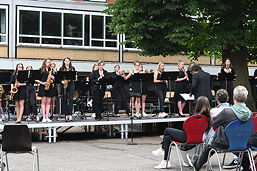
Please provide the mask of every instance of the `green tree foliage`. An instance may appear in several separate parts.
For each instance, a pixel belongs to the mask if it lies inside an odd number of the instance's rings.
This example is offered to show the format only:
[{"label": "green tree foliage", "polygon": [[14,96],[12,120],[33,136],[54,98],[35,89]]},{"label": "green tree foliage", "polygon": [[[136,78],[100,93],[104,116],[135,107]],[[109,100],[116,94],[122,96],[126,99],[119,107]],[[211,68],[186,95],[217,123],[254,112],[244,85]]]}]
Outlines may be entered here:
[{"label": "green tree foliage", "polygon": [[222,57],[223,60],[227,58],[231,59],[237,73],[237,84],[245,85],[250,90],[248,78],[247,62],[257,62],[257,0],[117,0],[116,3],[108,5],[108,9],[105,12],[113,16],[112,21],[109,27],[114,30],[116,34],[125,34],[128,41],[124,43],[133,43],[134,46],[142,50],[142,55],[149,56],[184,54],[188,54],[195,59],[202,55],[206,55],[214,57]]}]

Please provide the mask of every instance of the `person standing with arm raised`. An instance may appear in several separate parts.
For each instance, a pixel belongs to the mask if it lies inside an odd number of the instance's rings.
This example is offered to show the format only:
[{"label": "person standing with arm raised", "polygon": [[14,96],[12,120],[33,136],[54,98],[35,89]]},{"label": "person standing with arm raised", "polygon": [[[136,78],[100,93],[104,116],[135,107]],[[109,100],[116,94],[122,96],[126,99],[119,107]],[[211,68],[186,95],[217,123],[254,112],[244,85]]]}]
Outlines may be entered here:
[{"label": "person standing with arm raised", "polygon": [[105,64],[102,60],[98,61],[98,69],[92,72],[91,76],[90,74],[92,86],[93,100],[95,106],[94,110],[95,109],[96,116],[95,119],[97,120],[101,120],[102,118],[101,114],[103,110],[103,100],[105,93],[106,87],[105,83],[102,82],[102,78],[103,80],[107,75],[107,71],[105,70],[104,69]]},{"label": "person standing with arm raised", "polygon": [[51,98],[53,98],[53,89],[52,84],[54,77],[50,65],[51,67],[51,59],[49,58],[47,58],[43,61],[42,66],[40,69],[41,75],[41,79],[39,80],[35,80],[39,85],[40,83],[38,96],[41,97],[41,109],[43,117],[42,123],[43,122],[53,122],[49,119],[49,115],[51,103]]}]

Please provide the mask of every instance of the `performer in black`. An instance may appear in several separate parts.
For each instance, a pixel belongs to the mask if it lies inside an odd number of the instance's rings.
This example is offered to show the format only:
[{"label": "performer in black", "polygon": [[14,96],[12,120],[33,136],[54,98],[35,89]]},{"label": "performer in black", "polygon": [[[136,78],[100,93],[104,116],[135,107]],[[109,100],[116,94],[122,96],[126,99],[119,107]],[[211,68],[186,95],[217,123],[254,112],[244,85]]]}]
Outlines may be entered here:
[{"label": "performer in black", "polygon": [[11,100],[13,100],[15,101],[16,109],[16,114],[17,116],[16,123],[21,123],[22,117],[24,110],[24,104],[26,96],[26,83],[19,83],[17,79],[18,71],[22,71],[24,68],[23,64],[22,63],[18,63],[16,66],[16,68],[12,75],[9,83],[12,84],[11,89]]},{"label": "performer in black", "polygon": [[195,62],[191,62],[188,66],[186,73],[187,73],[188,79],[188,84],[189,90],[192,84],[192,71],[191,70],[193,65],[195,65]]},{"label": "performer in black", "polygon": [[[51,82],[54,80],[54,76],[51,69],[51,59],[49,58],[47,58],[43,61],[42,66],[40,69],[41,73],[41,79],[39,80],[35,80],[36,82],[40,84],[39,89],[38,96],[41,97],[41,109],[43,117],[42,123],[43,122],[53,122],[49,119],[49,115],[51,103],[51,98],[53,98],[54,94],[53,90],[54,92],[53,86]],[[47,87],[49,88],[46,88]]]},{"label": "performer in black", "polygon": [[188,77],[186,72],[185,71],[184,66],[184,62],[181,60],[178,61],[178,66],[179,72],[176,80],[175,81],[175,90],[174,99],[177,103],[178,108],[179,116],[182,117],[184,116],[183,111],[184,108],[186,104],[186,103],[185,99],[179,94],[185,93],[188,93]]},{"label": "performer in black", "polygon": [[[27,84],[27,95],[28,93],[27,102],[28,102],[27,107],[28,111],[26,112],[29,114],[31,114],[30,119],[36,118],[38,122],[39,120],[37,111],[36,96],[36,89],[34,85],[34,82]],[[26,70],[33,70],[33,67],[32,66],[28,66],[27,65]]]},{"label": "performer in black", "polygon": [[[228,93],[229,97],[229,103],[232,104],[233,102],[233,79],[222,79],[220,83],[220,87],[223,89],[226,89]],[[226,59],[222,65],[221,71],[221,75],[223,75],[227,73],[231,73],[232,78],[235,74],[235,72],[231,62],[229,59]]]},{"label": "performer in black", "polygon": [[[52,89],[53,93],[53,97],[51,99],[50,114],[51,115],[50,117],[52,120],[54,112],[55,111],[56,103],[56,98],[58,97],[57,84],[55,83],[53,83],[53,91]],[[53,62],[51,62],[51,66],[50,66],[52,70],[53,75],[55,75],[57,72],[56,64]]]},{"label": "performer in black", "polygon": [[[92,72],[91,72],[89,77],[90,79],[91,92],[92,98],[93,96],[93,85],[95,84],[92,84],[92,79],[91,81],[92,75],[94,72],[94,71],[98,70],[98,64],[94,64],[92,68]],[[93,112],[91,116],[93,118],[95,118],[96,117],[95,108],[96,107],[94,99],[92,99],[92,112]]]},{"label": "performer in black", "polygon": [[[257,68],[254,73],[254,79],[257,80]],[[256,95],[257,97],[257,84],[255,84],[255,89]]]},{"label": "performer in black", "polygon": [[[62,93],[64,96],[63,105],[62,105],[65,109],[65,119],[68,123],[68,121],[72,121],[73,103],[73,98],[75,90],[75,87],[74,80],[63,80],[62,83]],[[74,67],[72,65],[71,59],[68,57],[67,57],[63,59],[62,65],[60,69],[60,71],[76,71]],[[63,89],[66,89],[66,96],[64,93],[65,90]]]},{"label": "performer in black", "polygon": [[192,95],[194,95],[195,101],[199,98],[197,97],[203,96],[207,97],[209,100],[210,102],[213,99],[211,91],[211,86],[212,82],[211,81],[211,77],[209,73],[203,71],[201,67],[198,65],[196,64],[192,66],[192,73],[193,75],[192,80],[192,84],[190,93],[190,97]]},{"label": "performer in black", "polygon": [[105,70],[104,69],[105,64],[102,60],[98,61],[98,69],[92,72],[92,74],[90,75],[92,83],[92,92],[93,100],[95,107],[96,116],[95,119],[97,120],[101,120],[102,118],[101,114],[103,110],[103,100],[106,88],[106,86],[104,82],[101,80],[104,79],[107,75],[107,71]]},{"label": "performer in black", "polygon": [[122,104],[123,104],[126,111],[126,114],[129,114],[129,106],[126,98],[125,91],[125,83],[126,77],[125,72],[120,70],[120,66],[119,65],[115,65],[114,68],[115,71],[114,74],[116,80],[113,88],[114,88],[115,101],[115,105],[114,112],[116,116],[119,116],[119,108],[121,105],[121,102],[123,102]]},{"label": "performer in black", "polygon": [[158,117],[164,117],[168,115],[164,112],[164,102],[166,95],[167,90],[167,86],[166,81],[162,79],[162,74],[164,71],[164,65],[165,67],[164,63],[159,62],[158,66],[155,72],[154,73],[154,77],[153,81],[155,85],[155,93],[157,94],[159,101],[160,106],[159,107],[159,113]]}]

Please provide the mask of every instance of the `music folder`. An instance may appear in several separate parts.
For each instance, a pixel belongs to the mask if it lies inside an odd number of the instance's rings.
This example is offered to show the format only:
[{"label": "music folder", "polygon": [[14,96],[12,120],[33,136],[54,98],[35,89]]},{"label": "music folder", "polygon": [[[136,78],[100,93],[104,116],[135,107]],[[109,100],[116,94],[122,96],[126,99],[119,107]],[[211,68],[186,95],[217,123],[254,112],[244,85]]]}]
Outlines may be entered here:
[{"label": "music folder", "polygon": [[190,96],[190,94],[182,93],[183,94],[179,94],[185,99],[183,100],[190,101],[194,101],[195,97],[194,99],[194,95]]}]

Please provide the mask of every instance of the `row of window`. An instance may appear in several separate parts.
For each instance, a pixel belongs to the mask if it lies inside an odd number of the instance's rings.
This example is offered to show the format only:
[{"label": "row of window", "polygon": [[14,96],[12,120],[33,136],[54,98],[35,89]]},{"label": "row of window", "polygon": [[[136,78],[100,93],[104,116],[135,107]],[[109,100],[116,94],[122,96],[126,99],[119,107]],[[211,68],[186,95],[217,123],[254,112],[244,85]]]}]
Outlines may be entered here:
[{"label": "row of window", "polygon": [[[119,41],[118,36],[113,36],[113,31],[109,29],[107,25],[111,22],[111,17],[99,12],[87,12],[64,10],[52,9],[48,9],[25,7],[18,7],[17,14],[17,45],[25,45],[61,47],[76,47],[95,48],[118,49],[118,45]],[[6,7],[0,6],[0,43],[7,44],[7,17],[8,12]]]},{"label": "row of window", "polygon": [[7,20],[8,22],[7,17],[7,7],[3,6],[0,6],[0,44],[7,44]]},{"label": "row of window", "polygon": [[62,11],[58,10],[52,11],[46,11],[38,9],[33,8],[33,10],[26,8],[20,8],[18,11],[19,20],[18,27],[18,44],[29,44],[52,45],[72,46],[93,47],[98,47],[117,48],[118,44],[117,41],[117,37],[112,34],[113,33],[107,26],[111,21],[111,17],[104,15],[100,13],[92,14],[94,13],[73,13],[69,11]]}]

